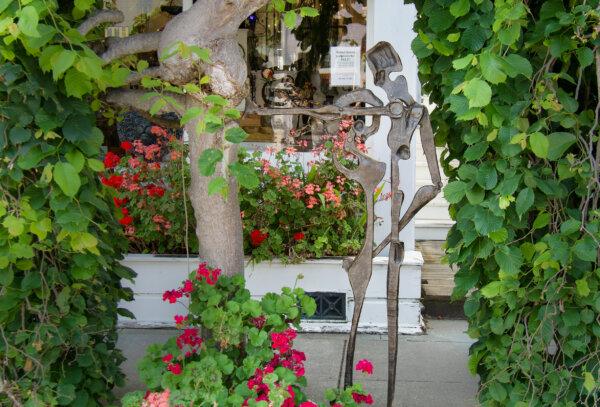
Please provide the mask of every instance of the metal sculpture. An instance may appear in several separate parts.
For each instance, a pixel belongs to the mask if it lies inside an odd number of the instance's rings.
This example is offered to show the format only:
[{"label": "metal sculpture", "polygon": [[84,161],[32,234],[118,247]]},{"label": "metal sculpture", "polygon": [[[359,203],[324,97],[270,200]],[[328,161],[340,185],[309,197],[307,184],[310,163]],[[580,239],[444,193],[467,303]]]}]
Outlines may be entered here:
[{"label": "metal sculpture", "polygon": [[[406,79],[401,75],[392,81],[391,74],[402,72],[402,64],[399,56],[389,42],[380,42],[367,52],[367,60],[374,77],[374,84],[385,91],[390,102],[386,105],[370,90],[362,89],[351,92],[339,98],[334,105],[311,109],[305,108],[261,109],[250,103],[247,111],[261,115],[308,115],[324,121],[332,121],[345,116],[372,116],[372,123],[369,127],[362,121],[356,121],[344,145],[345,152],[354,156],[358,164],[352,168],[346,168],[334,154],[336,168],[347,177],[359,183],[364,190],[367,210],[366,238],[362,249],[356,257],[344,259],[343,266],[348,274],[354,298],[354,311],[345,361],[345,386],[352,385],[356,337],[361,313],[367,289],[372,273],[372,259],[389,245],[389,254],[387,278],[388,350],[388,380],[387,407],[393,407],[397,361],[398,335],[398,303],[400,271],[404,256],[404,244],[399,239],[400,231],[413,219],[417,212],[429,202],[440,192],[442,185],[432,130],[427,109],[416,102],[409,93]],[[392,225],[390,234],[374,249],[374,192],[385,176],[387,164],[373,159],[359,150],[355,144],[357,136],[364,140],[378,131],[382,115],[391,119],[391,126],[387,139],[391,152],[390,160],[391,170],[391,213]],[[419,125],[422,144],[433,184],[419,188],[402,217],[401,210],[404,201],[404,194],[400,188],[399,160],[409,160],[412,136]],[[366,107],[356,106],[358,104],[371,105]]]}]

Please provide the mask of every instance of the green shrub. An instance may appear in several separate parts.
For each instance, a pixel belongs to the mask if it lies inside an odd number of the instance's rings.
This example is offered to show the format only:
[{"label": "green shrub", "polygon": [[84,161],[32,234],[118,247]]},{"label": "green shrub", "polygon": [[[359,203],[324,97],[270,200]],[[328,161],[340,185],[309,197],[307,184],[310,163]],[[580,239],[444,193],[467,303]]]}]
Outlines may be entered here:
[{"label": "green shrub", "polygon": [[123,246],[113,237],[121,233],[107,202],[98,176],[103,167],[100,157],[103,134],[94,126],[95,116],[87,102],[74,98],[93,91],[89,70],[95,67],[103,74],[94,78],[94,85],[113,83],[110,67],[103,71],[100,62],[68,26],[72,16],[59,14],[57,2],[49,0],[44,2],[0,1],[0,33],[3,40],[0,46],[0,399],[0,405],[48,406],[55,405],[93,406],[112,400],[112,387],[122,384],[124,379],[119,367],[124,358],[116,346],[117,302],[131,297],[131,292],[122,288],[120,278],[131,278],[134,274],[118,264]]},{"label": "green shrub", "polygon": [[469,320],[469,334],[478,341],[471,347],[469,369],[481,377],[480,403],[487,406],[599,405],[600,333],[600,272],[598,268],[600,147],[598,143],[598,59],[598,2],[552,1],[427,0],[414,2],[418,6],[417,35],[411,46],[419,59],[419,69],[425,92],[437,106],[432,115],[438,144],[448,146],[442,158],[450,182],[444,190],[455,224],[448,236],[447,249],[449,262],[458,266],[454,298],[466,297],[465,312]]}]

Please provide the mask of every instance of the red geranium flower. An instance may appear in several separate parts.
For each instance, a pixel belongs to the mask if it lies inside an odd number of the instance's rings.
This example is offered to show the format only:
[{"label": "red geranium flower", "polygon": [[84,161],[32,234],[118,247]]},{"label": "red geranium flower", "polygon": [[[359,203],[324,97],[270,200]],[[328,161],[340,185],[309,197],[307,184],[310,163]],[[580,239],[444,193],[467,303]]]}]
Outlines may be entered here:
[{"label": "red geranium flower", "polygon": [[260,230],[256,229],[250,233],[250,237],[252,246],[257,247],[261,245],[265,239],[267,239],[269,235],[268,233],[262,233]]},{"label": "red geranium flower", "polygon": [[104,159],[104,164],[105,168],[110,169],[114,168],[118,165],[120,161],[120,157],[117,155],[109,151],[106,155]]},{"label": "red geranium flower", "polygon": [[183,293],[179,290],[168,290],[163,293],[163,301],[168,301],[172,304],[177,302],[178,299],[182,297]]},{"label": "red geranium flower", "polygon": [[305,238],[305,234],[301,232],[298,232],[294,234],[293,237],[295,241],[300,241],[304,239]]},{"label": "red geranium flower", "polygon": [[169,364],[167,368],[169,371],[175,375],[178,375],[182,373],[182,368],[180,364],[179,363],[175,363],[173,364]]},{"label": "red geranium flower", "polygon": [[373,404],[373,398],[371,394],[364,395],[354,392],[353,391],[352,396],[354,400],[357,404],[363,403],[363,402],[369,405]]},{"label": "red geranium flower", "polygon": [[372,362],[366,359],[361,359],[357,364],[355,369],[362,372],[370,375],[373,374],[373,367]]},{"label": "red geranium flower", "polygon": [[165,355],[162,359],[162,360],[164,363],[168,363],[172,361],[173,360],[173,356],[172,354],[169,354]]},{"label": "red geranium flower", "polygon": [[158,186],[152,184],[148,186],[147,191],[148,195],[152,197],[163,197],[165,192],[166,191],[162,188]]},{"label": "red geranium flower", "polygon": [[123,185],[124,180],[123,176],[117,175],[111,175],[108,179],[104,177],[101,177],[101,182],[105,185],[113,188],[118,189]]},{"label": "red geranium flower", "polygon": [[122,225],[126,226],[131,225],[132,221],[133,223],[133,219],[131,216],[127,215],[120,219],[119,218],[119,223]]},{"label": "red geranium flower", "polygon": [[124,150],[127,151],[129,151],[133,149],[133,145],[131,142],[127,141],[124,141],[120,143],[120,147]]},{"label": "red geranium flower", "polygon": [[119,208],[127,202],[127,198],[121,198],[113,197],[113,201],[115,206],[118,208]]}]

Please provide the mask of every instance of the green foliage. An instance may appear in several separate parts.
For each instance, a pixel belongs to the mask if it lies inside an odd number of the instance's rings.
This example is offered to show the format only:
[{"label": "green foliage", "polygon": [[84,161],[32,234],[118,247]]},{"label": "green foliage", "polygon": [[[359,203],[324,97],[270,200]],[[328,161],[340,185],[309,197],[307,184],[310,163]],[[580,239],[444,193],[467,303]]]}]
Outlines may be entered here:
[{"label": "green foliage", "polygon": [[[248,153],[244,151],[230,169],[236,176],[241,186],[239,196],[244,225],[245,253],[258,262],[280,257],[285,262],[295,262],[308,258],[353,255],[360,249],[364,233],[364,197],[356,184],[339,176],[330,156],[317,161],[306,172],[296,153],[288,154],[283,150],[273,156],[278,167],[269,166],[269,171],[265,171],[265,157],[262,152]],[[103,179],[105,183],[113,188],[115,212],[124,227],[131,252],[168,254],[197,253],[198,245],[195,232],[196,224],[189,198],[183,187],[190,184],[190,165],[187,161],[187,146],[156,126],[157,144],[145,146],[138,139],[122,158],[110,152],[105,158],[106,168]],[[227,190],[228,184],[224,178],[217,177],[208,185],[217,193]],[[261,244],[254,246],[251,236],[254,229],[270,235]],[[220,157],[221,150],[205,150]],[[202,157],[200,169],[211,159]],[[183,210],[184,196],[188,211]]]},{"label": "green foliage", "polygon": [[[260,188],[242,188],[239,195],[244,227],[244,248],[254,261],[263,261],[278,258],[287,262],[296,262],[308,258],[318,258],[326,256],[342,256],[356,254],[360,249],[364,236],[365,213],[363,192],[357,184],[340,176],[330,156],[313,163],[308,170],[304,169],[298,157],[283,150],[269,156],[263,157],[262,151],[244,155],[242,159],[253,172],[259,174]],[[256,234],[265,238],[256,238]]]},{"label": "green foliage", "polygon": [[[260,300],[253,299],[246,288],[243,276],[213,276],[213,271],[201,264],[200,269],[206,272],[193,272],[176,297],[187,291],[190,298],[189,311],[186,316],[177,316],[179,328],[183,330],[180,336],[169,339],[166,343],[151,345],[138,365],[140,377],[151,392],[170,391],[169,401],[173,405],[214,406],[212,405],[239,407],[246,399],[257,396],[247,383],[257,372],[269,363],[275,368],[269,377],[264,378],[264,383],[276,383],[281,390],[282,401],[290,396],[287,391],[288,386],[293,386],[299,402],[306,399],[299,391],[306,383],[301,359],[297,357],[295,366],[278,367],[279,355],[275,357],[275,346],[271,347],[271,334],[289,332],[290,325],[298,329],[302,314],[312,315],[316,308],[316,303],[299,288],[284,288],[281,294],[268,293]],[[137,392],[125,396],[122,404],[139,406],[143,393]],[[271,401],[277,400],[275,386],[270,392]],[[181,373],[171,368],[176,365],[181,367]],[[170,291],[164,295],[174,295],[177,291]],[[291,331],[290,344],[296,332]],[[164,358],[168,355],[172,355],[167,363]],[[198,335],[201,326],[203,340]]]},{"label": "green foliage", "polygon": [[[116,308],[119,300],[131,298],[131,291],[121,288],[121,278],[133,278],[133,273],[118,264],[123,247],[118,236],[120,231],[107,204],[98,173],[104,168],[98,159],[103,138],[99,129],[94,126],[95,117],[86,100],[119,80],[119,67],[102,68],[97,57],[85,44],[83,38],[69,26],[73,16],[59,14],[57,1],[6,1],[0,1],[0,95],[0,374],[2,386],[0,405],[50,406],[55,405],[96,406],[111,401],[111,388],[124,382],[119,367],[124,358],[115,345],[117,313],[127,311]],[[82,1],[76,1],[74,13],[81,17],[88,8]],[[77,99],[86,95],[85,103]]]},{"label": "green foliage", "polygon": [[593,58],[598,55],[598,1],[586,2],[569,1],[469,0],[416,0],[418,15],[412,47],[419,60],[420,78],[431,101],[437,105],[432,115],[438,145],[447,146],[443,163],[450,180],[444,191],[456,223],[448,235],[447,259],[457,267],[455,298],[466,297],[465,312],[469,319],[469,334],[478,341],[471,347],[470,370],[481,377],[480,404],[487,406],[591,406],[600,404],[600,334],[599,203],[598,76]]}]

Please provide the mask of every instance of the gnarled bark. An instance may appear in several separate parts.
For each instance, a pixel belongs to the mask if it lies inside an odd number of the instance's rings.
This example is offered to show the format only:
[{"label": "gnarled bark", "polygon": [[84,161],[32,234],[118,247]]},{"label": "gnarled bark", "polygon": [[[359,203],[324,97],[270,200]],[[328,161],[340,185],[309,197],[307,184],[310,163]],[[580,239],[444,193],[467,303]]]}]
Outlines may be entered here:
[{"label": "gnarled bark", "polygon": [[[212,92],[230,100],[232,106],[238,105],[247,95],[247,68],[236,38],[239,25],[256,10],[267,4],[271,0],[198,0],[191,8],[172,19],[162,32],[139,34],[125,38],[112,40],[102,57],[107,63],[123,56],[142,52],[155,51],[162,55],[179,42],[192,46],[211,49],[211,60],[208,64],[200,61],[193,55],[187,58],[175,55],[161,62],[159,67],[153,68],[150,73],[175,84],[185,84],[198,79],[200,72],[210,75]],[[227,174],[227,166],[237,159],[237,147],[224,141],[224,131],[213,134],[197,134],[196,121],[191,121],[185,128],[190,140],[190,157],[192,168],[192,182],[190,188],[190,196],[196,219],[201,258],[213,266],[220,267],[226,275],[243,274],[243,258],[242,225],[239,206],[237,181]],[[149,110],[153,101],[140,99],[145,92],[141,90],[110,91],[108,101],[122,106],[127,105],[139,111]],[[225,154],[223,161],[212,178],[199,175],[198,159],[206,148],[224,148]],[[208,185],[215,176],[224,176],[228,181],[228,196],[226,200],[219,194],[208,196]],[[186,109],[198,104],[193,95],[178,97],[178,101]],[[133,75],[128,82],[133,83],[141,79],[138,75]]]}]

